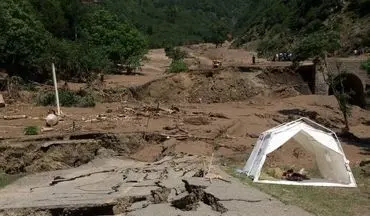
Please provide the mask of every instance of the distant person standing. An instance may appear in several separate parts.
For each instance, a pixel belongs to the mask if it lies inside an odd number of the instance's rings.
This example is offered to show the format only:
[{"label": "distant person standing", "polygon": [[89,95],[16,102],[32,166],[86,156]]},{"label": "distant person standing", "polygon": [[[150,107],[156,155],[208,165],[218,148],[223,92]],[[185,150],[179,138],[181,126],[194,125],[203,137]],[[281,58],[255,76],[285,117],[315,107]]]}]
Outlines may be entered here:
[{"label": "distant person standing", "polygon": [[255,55],[253,55],[252,60],[252,64],[255,64],[256,63],[256,59]]}]

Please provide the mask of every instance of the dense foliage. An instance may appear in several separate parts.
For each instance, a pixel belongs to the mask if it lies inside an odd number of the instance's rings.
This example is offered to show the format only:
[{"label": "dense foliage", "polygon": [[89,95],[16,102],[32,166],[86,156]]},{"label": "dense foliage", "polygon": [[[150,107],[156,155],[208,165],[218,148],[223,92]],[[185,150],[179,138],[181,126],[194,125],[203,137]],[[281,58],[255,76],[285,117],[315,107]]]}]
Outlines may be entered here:
[{"label": "dense foliage", "polygon": [[[293,51],[303,38],[314,36],[318,32],[337,32],[337,34],[342,32],[353,31],[359,32],[364,31],[370,27],[360,26],[353,30],[342,26],[345,19],[349,22],[355,22],[370,14],[370,0],[353,0],[349,1],[337,0],[263,0],[259,1],[248,1],[247,5],[244,9],[244,15],[240,17],[235,27],[235,34],[240,37],[234,44],[238,46],[253,41],[260,41],[258,44],[258,50],[260,54],[270,56],[277,52]],[[351,46],[366,46],[370,38],[365,32],[360,42],[353,40],[346,44],[349,53]],[[355,26],[351,23],[350,27]],[[356,37],[353,33],[351,36]],[[352,47],[357,49],[359,47]]]},{"label": "dense foliage", "polygon": [[[80,91],[76,92],[68,90],[61,90],[60,89],[59,94],[60,105],[66,107],[94,107],[95,105],[95,98],[89,93],[84,91]],[[55,92],[53,91],[48,91],[46,92],[40,92],[36,95],[35,100],[36,104],[43,106],[54,106],[56,105],[55,96]]]},{"label": "dense foliage", "polygon": [[27,79],[41,79],[49,77],[50,66],[53,61],[57,68],[59,76],[64,79],[85,80],[95,72],[109,71],[117,64],[127,65],[129,69],[138,66],[149,45],[155,47],[201,42],[222,43],[233,28],[242,10],[243,0],[228,1],[220,0],[181,0],[177,1],[169,0],[102,0],[97,3],[85,3],[88,1],[74,0],[1,0],[0,5],[0,23],[2,27],[0,31],[0,67],[6,68],[11,75],[18,75]]},{"label": "dense foliage", "polygon": [[335,52],[340,46],[340,40],[339,35],[334,32],[330,32],[319,31],[309,34],[301,39],[294,48],[294,54],[293,61],[302,61],[312,57],[319,57],[324,58],[325,53]]},{"label": "dense foliage", "polygon": [[157,0],[103,0],[102,2],[108,10],[112,11],[121,19],[129,22],[144,33],[148,35],[151,47],[163,47],[169,44],[174,45],[203,42],[219,42],[225,40],[228,32],[231,32],[238,18],[243,11],[242,6],[247,1],[243,0],[234,0],[230,1],[222,0]]},{"label": "dense foliage", "polygon": [[[50,76],[50,66],[53,61],[62,79],[85,80],[93,74],[112,70],[115,65],[120,64],[133,68],[139,66],[142,58],[148,48],[164,47],[203,42],[209,42],[219,45],[231,34],[236,38],[235,45],[241,45],[251,41],[259,41],[258,46],[259,53],[272,56],[276,51],[299,51],[301,55],[314,55],[304,47],[303,41],[313,44],[318,40],[316,47],[326,46],[326,37],[332,35],[340,36],[347,29],[341,29],[341,15],[345,13],[355,21],[370,16],[370,0],[262,0],[258,1],[246,0],[131,0],[101,0],[96,3],[83,3],[79,0],[0,0],[0,68],[6,68],[11,75],[19,75],[25,78],[40,79]],[[359,31],[364,31],[359,41],[355,41],[357,46],[370,46],[370,32],[365,22]]]},{"label": "dense foliage", "polygon": [[10,68],[19,67],[17,68],[23,67],[40,66],[42,62],[42,55],[46,50],[47,42],[51,36],[45,29],[42,23],[35,16],[32,6],[29,2],[21,0],[17,1],[9,0],[0,1],[0,63],[1,63]]},{"label": "dense foliage", "polygon": [[187,53],[179,48],[175,48],[171,46],[169,46],[165,48],[165,50],[166,56],[170,58],[171,60],[172,58],[171,63],[167,71],[167,72],[171,73],[175,73],[184,72],[188,71],[188,68],[185,62],[184,63],[184,59],[187,55]]},{"label": "dense foliage", "polygon": [[0,66],[6,68],[11,75],[18,75],[22,77],[36,79],[38,74],[41,79],[49,76],[51,63],[54,62],[62,79],[72,79],[83,80],[97,72],[103,72],[109,70],[115,64],[131,64],[140,60],[146,52],[147,46],[147,39],[136,28],[121,20],[115,15],[102,6],[94,4],[84,4],[77,0],[1,0],[0,5],[0,46]]}]

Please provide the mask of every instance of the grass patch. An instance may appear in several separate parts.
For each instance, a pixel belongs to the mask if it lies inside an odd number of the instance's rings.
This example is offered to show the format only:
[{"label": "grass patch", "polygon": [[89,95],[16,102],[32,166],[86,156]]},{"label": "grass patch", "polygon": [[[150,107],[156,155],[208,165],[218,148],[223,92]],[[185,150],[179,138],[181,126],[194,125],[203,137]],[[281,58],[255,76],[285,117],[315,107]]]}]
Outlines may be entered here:
[{"label": "grass patch", "polygon": [[10,175],[0,172],[0,188],[2,188],[12,183],[21,177],[23,176],[21,175]]},{"label": "grass patch", "polygon": [[27,126],[29,127],[25,127],[24,130],[24,134],[27,135],[35,135],[39,134],[39,128],[36,126]]},{"label": "grass patch", "polygon": [[257,188],[266,193],[269,194],[287,204],[290,204],[298,206],[317,215],[324,216],[337,216],[360,215],[370,215],[370,207],[369,203],[370,189],[370,177],[361,173],[361,169],[357,167],[351,169],[355,176],[358,188],[340,188],[318,187],[295,186],[253,183],[246,175],[236,173],[234,168],[228,168],[226,171],[233,176],[238,178],[243,182]]},{"label": "grass patch", "polygon": [[[96,105],[94,96],[92,94],[85,91],[80,91],[76,92],[68,90],[60,90],[59,93],[59,97],[60,105],[66,107],[93,107]],[[37,105],[46,106],[55,106],[55,92],[53,91],[49,91],[47,92],[43,92],[36,95],[35,100]]]}]

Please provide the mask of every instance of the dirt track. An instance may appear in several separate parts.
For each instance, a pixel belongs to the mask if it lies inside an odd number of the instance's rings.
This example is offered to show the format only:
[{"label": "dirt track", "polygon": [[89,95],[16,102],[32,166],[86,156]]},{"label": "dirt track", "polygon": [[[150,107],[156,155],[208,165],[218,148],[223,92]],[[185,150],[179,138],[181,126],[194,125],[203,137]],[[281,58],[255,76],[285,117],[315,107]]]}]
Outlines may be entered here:
[{"label": "dirt track", "polygon": [[[202,70],[184,74],[168,75],[163,73],[169,62],[162,49],[151,51],[143,68],[143,75],[131,76],[119,75],[109,76],[100,93],[106,88],[104,100],[111,103],[100,103],[94,108],[63,108],[64,118],[51,132],[47,132],[39,137],[24,137],[23,132],[24,126],[43,126],[47,107],[38,107],[25,103],[16,103],[0,109],[0,116],[7,115],[27,114],[27,119],[11,120],[0,119],[0,169],[8,173],[31,173],[58,170],[78,167],[104,155],[109,157],[118,156],[122,158],[148,162],[156,161],[165,157],[184,153],[209,157],[214,152],[217,163],[221,164],[242,166],[260,133],[279,124],[304,116],[312,119],[336,131],[343,127],[343,122],[335,97],[310,95],[308,87],[298,75],[281,69],[274,72],[266,72],[261,69],[245,72],[233,66],[243,64],[248,66],[250,53],[242,50],[212,49],[205,44],[205,48],[193,47],[187,48],[201,63]],[[369,156],[370,115],[369,111],[354,107],[350,120],[351,132],[358,138],[350,140],[342,139],[344,150],[352,165],[358,164]],[[310,168],[312,160],[310,155],[302,153],[298,161],[294,153],[300,149],[293,145],[287,145],[268,158],[268,165],[275,166],[294,163],[298,167]],[[44,136],[52,137],[51,140],[70,139],[70,136],[55,138],[62,135],[90,133],[96,131],[101,133],[100,137],[79,137],[87,142],[67,146],[58,144],[42,150],[39,146],[48,141]],[[209,70],[209,63],[215,55],[222,55],[227,69],[217,70]],[[79,88],[84,85],[70,83],[71,88]],[[126,89],[121,92],[111,93],[119,88]],[[262,64],[269,64],[264,59]]]}]

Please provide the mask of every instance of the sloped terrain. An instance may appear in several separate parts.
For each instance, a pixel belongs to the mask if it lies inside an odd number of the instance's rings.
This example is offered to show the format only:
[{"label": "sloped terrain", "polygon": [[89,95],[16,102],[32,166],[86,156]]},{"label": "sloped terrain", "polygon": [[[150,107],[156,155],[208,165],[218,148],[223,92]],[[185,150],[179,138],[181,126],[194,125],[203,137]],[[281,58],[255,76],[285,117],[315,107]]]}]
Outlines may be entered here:
[{"label": "sloped terrain", "polygon": [[[152,215],[157,212],[167,210],[169,215],[189,215],[194,213],[191,208],[201,215],[232,215],[247,211],[261,215],[266,214],[266,208],[279,212],[288,207],[276,201],[258,197],[245,200],[246,196],[257,193],[254,189],[244,193],[239,184],[231,191],[235,184],[213,179],[212,184],[204,183],[203,178],[195,177],[196,184],[184,180],[184,176],[199,176],[199,169],[206,167],[213,153],[213,163],[223,167],[242,167],[253,148],[260,133],[272,127],[302,117],[307,117],[337,132],[347,157],[355,169],[367,159],[369,154],[370,112],[353,105],[350,120],[350,134],[340,134],[341,129],[345,126],[336,99],[332,96],[310,95],[309,86],[297,72],[266,62],[254,66],[247,63],[241,65],[232,63],[234,51],[222,58],[231,65],[217,70],[208,68],[175,74],[163,74],[168,62],[162,50],[154,50],[149,56],[158,56],[148,61],[142,75],[136,76],[134,85],[130,86],[125,83],[133,78],[120,75],[119,79],[111,77],[106,85],[95,86],[97,92],[102,94],[103,100],[93,108],[62,108],[64,118],[50,131],[42,131],[39,135],[25,136],[23,129],[28,126],[44,127],[44,118],[49,107],[40,107],[29,103],[16,101],[0,109],[0,116],[25,116],[19,119],[0,118],[0,175],[28,175],[4,189],[6,196],[2,196],[4,209],[25,206],[30,207],[30,202],[41,208],[3,211],[0,215],[64,215],[69,214],[92,215],[91,211],[105,215],[119,214],[124,215]],[[304,153],[294,143],[290,143],[267,160],[267,168],[284,167],[288,164],[309,169],[313,158]],[[173,186],[158,186],[157,181],[169,180],[159,178],[164,166],[171,170],[166,176],[181,176],[174,181],[185,191],[174,195]],[[42,207],[49,204],[58,205],[66,196],[70,202],[77,202],[83,206],[60,206],[51,211]],[[291,214],[307,214],[300,209],[292,207]],[[237,201],[225,192],[241,193]],[[72,193],[67,195],[61,192],[68,187]],[[361,191],[368,191],[366,185],[359,185]],[[53,199],[44,200],[45,193]],[[190,172],[183,167],[192,168],[198,167]],[[199,53],[197,46],[189,47]],[[229,181],[226,174],[219,172]],[[126,185],[133,188],[126,191]],[[218,194],[209,192],[216,189]],[[366,175],[366,165],[362,169]],[[203,58],[210,60],[208,55]],[[166,158],[172,158],[165,163]]]},{"label": "sloped terrain", "polygon": [[163,103],[183,102],[190,103],[220,103],[234,101],[241,101],[249,99],[259,95],[272,95],[275,97],[283,97],[296,96],[302,94],[311,94],[307,84],[303,80],[299,74],[292,71],[286,70],[280,68],[272,69],[267,69],[254,72],[243,72],[236,68],[231,67],[227,68],[214,70],[204,70],[188,73],[177,74],[150,82],[138,87],[130,88],[135,99],[142,101],[151,102],[157,101]]}]

